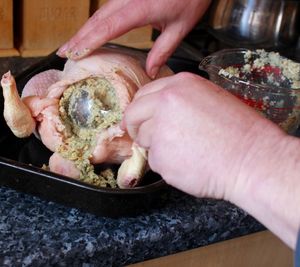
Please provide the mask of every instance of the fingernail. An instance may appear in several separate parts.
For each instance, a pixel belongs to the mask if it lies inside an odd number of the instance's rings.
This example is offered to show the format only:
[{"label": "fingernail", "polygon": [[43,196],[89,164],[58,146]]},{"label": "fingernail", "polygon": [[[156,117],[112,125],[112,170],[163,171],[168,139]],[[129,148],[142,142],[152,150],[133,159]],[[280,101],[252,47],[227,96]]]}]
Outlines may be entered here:
[{"label": "fingernail", "polygon": [[67,49],[69,50],[66,50],[64,54],[66,58],[73,60],[73,59],[77,59],[79,54],[77,51],[73,51],[72,49]]},{"label": "fingernail", "polygon": [[80,59],[84,57],[88,54],[89,54],[90,50],[89,48],[85,48],[81,50],[74,50],[70,49],[65,52],[66,57],[70,59],[75,60]]},{"label": "fingernail", "polygon": [[78,57],[82,58],[83,57],[84,57],[88,54],[90,53],[91,49],[87,48],[83,48],[85,49],[78,51]]},{"label": "fingernail", "polygon": [[59,56],[66,56],[66,52],[68,49],[68,44],[67,43],[65,44],[59,48],[57,52],[55,53]]},{"label": "fingernail", "polygon": [[156,66],[152,67],[152,69],[150,71],[150,77],[151,79],[155,79],[157,74],[159,70],[159,67],[157,66]]}]

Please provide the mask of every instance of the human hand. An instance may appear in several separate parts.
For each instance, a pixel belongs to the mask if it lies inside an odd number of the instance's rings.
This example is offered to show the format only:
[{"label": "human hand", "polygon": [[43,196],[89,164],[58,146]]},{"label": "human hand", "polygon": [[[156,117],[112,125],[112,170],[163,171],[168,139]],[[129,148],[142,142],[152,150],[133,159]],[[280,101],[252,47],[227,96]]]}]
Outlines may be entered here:
[{"label": "human hand", "polygon": [[210,0],[191,0],[187,1],[173,0],[126,0],[122,1],[118,0],[110,0],[97,11],[69,41],[58,50],[58,56],[67,56],[73,59],[78,59],[87,55],[97,48],[110,40],[115,38],[135,28],[150,24],[155,28],[162,32],[154,44],[148,56],[146,64],[146,70],[149,76],[154,78],[158,71],[159,67],[163,65],[185,36],[192,28],[201,17],[208,7]]},{"label": "human hand", "polygon": [[269,131],[272,135],[272,142],[276,142],[284,133],[275,125],[244,104],[234,96],[205,79],[189,73],[181,73],[171,77],[163,78],[150,83],[138,91],[133,101],[126,111],[123,123],[130,135],[139,145],[148,149],[149,164],[152,170],[158,173],[171,185],[197,197],[211,197],[232,200],[235,194],[242,194],[244,183],[243,178],[248,176],[248,162],[255,154],[251,155],[253,148],[258,148],[262,145],[261,140]]},{"label": "human hand", "polygon": [[277,235],[290,247],[295,248],[297,234],[300,223],[300,215],[297,211],[300,201],[300,182],[299,178],[300,168],[300,140],[285,133],[276,125],[259,114],[253,109],[243,103],[228,92],[205,79],[189,73],[181,73],[174,76],[159,79],[146,85],[138,91],[133,101],[126,110],[122,124],[137,144],[148,149],[148,159],[151,169],[161,175],[168,184],[197,197],[209,197],[225,199],[242,208],[256,218]]}]

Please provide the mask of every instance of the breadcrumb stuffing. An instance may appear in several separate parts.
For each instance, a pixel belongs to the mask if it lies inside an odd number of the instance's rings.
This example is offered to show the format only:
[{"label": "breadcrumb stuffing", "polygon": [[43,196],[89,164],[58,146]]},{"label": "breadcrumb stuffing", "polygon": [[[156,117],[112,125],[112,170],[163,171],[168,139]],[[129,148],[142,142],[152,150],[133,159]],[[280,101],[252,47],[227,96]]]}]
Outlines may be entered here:
[{"label": "breadcrumb stuffing", "polygon": [[[80,172],[80,180],[87,183],[100,187],[109,187],[113,188],[117,187],[115,176],[113,172],[109,169],[99,174],[95,174],[94,166],[89,162],[97,140],[97,134],[101,131],[119,122],[122,116],[114,89],[106,79],[97,77],[90,77],[72,85],[65,90],[59,104],[60,118],[65,126],[65,130],[63,144],[56,150],[59,154],[73,162]],[[78,112],[78,109],[83,109],[87,103],[89,106],[89,111],[86,115],[84,112]],[[83,104],[80,103],[84,99]]]}]

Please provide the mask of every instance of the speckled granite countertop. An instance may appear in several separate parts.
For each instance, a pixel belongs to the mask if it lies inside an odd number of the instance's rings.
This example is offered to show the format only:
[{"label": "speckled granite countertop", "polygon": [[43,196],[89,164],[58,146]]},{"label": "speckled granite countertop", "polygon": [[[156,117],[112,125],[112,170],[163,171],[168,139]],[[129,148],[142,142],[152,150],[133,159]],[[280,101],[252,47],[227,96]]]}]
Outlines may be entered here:
[{"label": "speckled granite countertop", "polygon": [[135,217],[113,219],[97,216],[50,202],[0,186],[0,266],[121,266],[182,251],[252,233],[264,229],[261,225],[244,212],[230,204],[223,201],[194,198],[172,189],[169,200],[164,207]]},{"label": "speckled granite countertop", "polygon": [[[179,252],[263,230],[263,226],[244,212],[227,202],[204,199],[197,199],[172,189],[167,202],[163,207],[135,217],[114,219],[97,216],[51,202],[4,187],[0,187],[0,266],[121,266]],[[3,58],[0,61],[0,70],[1,74],[9,68],[16,76],[29,66],[41,59]]]}]

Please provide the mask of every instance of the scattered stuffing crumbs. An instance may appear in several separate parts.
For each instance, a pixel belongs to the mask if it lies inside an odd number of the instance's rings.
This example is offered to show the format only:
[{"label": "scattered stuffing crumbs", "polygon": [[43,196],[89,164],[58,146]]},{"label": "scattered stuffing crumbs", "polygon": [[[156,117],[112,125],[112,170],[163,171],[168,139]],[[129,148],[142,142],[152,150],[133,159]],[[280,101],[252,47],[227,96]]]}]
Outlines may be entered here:
[{"label": "scattered stuffing crumbs", "polygon": [[49,165],[43,164],[41,168],[44,170],[50,171],[50,169]]}]

